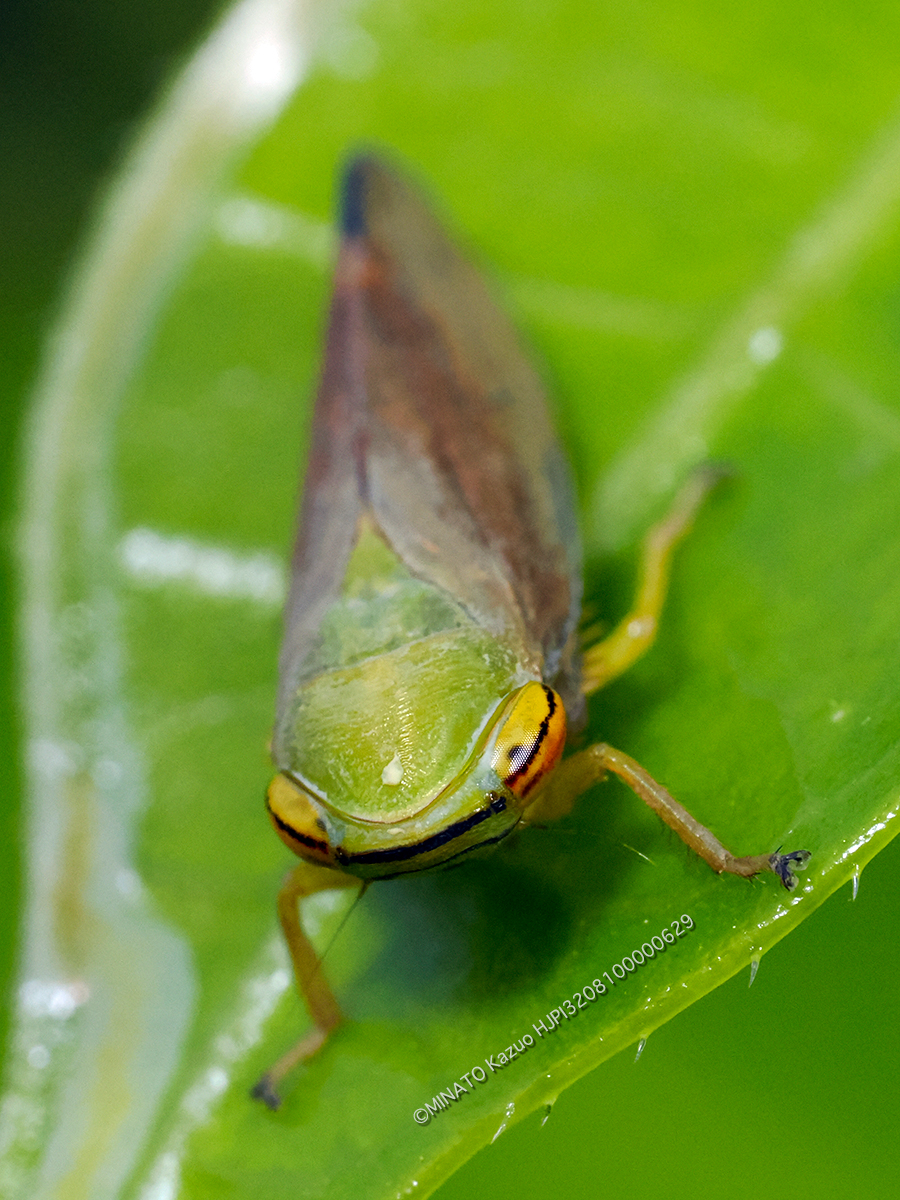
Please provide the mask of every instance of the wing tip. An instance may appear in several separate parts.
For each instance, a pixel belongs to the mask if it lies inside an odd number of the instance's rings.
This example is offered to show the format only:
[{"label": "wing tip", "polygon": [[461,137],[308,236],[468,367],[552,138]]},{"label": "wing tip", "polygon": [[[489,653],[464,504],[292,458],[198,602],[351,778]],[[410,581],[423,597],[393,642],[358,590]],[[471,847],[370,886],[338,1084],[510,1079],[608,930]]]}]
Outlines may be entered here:
[{"label": "wing tip", "polygon": [[346,166],[342,182],[340,210],[340,225],[342,233],[346,236],[364,236],[367,230],[366,215],[366,195],[370,161],[367,156],[356,156]]},{"label": "wing tip", "polygon": [[364,236],[369,232],[368,214],[371,182],[374,175],[382,169],[382,165],[376,156],[365,151],[352,156],[344,170],[341,191],[340,216],[340,230],[347,237]]}]

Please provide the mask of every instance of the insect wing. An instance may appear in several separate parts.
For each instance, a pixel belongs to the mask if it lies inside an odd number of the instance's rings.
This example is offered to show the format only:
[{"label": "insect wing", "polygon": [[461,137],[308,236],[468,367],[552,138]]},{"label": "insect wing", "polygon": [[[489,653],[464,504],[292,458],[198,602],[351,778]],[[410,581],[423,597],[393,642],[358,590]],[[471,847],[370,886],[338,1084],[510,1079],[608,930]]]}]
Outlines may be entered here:
[{"label": "insect wing", "polygon": [[311,452],[292,573],[281,662],[282,706],[309,671],[310,651],[322,617],[337,596],[365,514],[412,575],[446,592],[484,629],[513,645],[524,673],[550,681],[574,699],[577,691],[575,633],[581,601],[580,554],[568,468],[550,424],[542,385],[524,355],[510,323],[495,304],[477,271],[460,255],[414,189],[375,158],[362,157],[352,161],[345,176],[341,242],[331,305],[324,369],[315,409]]}]

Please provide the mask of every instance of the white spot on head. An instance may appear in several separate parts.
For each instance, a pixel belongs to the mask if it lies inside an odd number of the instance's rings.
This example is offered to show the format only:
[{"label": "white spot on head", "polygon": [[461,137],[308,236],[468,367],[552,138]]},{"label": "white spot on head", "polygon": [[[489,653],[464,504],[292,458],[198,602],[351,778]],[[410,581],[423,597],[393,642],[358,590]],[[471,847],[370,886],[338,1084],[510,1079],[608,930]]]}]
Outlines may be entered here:
[{"label": "white spot on head", "polygon": [[773,361],[781,354],[783,347],[783,335],[776,327],[766,326],[758,329],[749,337],[747,350],[748,356],[755,365],[764,366]]},{"label": "white spot on head", "polygon": [[381,780],[384,785],[393,786],[399,785],[403,777],[403,766],[398,752],[394,756],[382,771]]}]

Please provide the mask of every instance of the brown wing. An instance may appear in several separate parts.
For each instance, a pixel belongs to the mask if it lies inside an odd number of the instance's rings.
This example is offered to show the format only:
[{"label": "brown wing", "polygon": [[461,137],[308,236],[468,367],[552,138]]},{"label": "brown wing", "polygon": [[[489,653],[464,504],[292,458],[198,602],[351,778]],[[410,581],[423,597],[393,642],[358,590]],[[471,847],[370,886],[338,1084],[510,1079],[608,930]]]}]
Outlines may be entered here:
[{"label": "brown wing", "polygon": [[513,642],[523,668],[576,694],[574,637],[581,601],[580,555],[568,469],[550,425],[543,389],[507,318],[499,311],[476,270],[458,253],[415,190],[377,159],[362,156],[351,163],[345,177],[341,245],[336,271],[323,376],[315,408],[313,438],[293,567],[282,659],[282,697],[291,693],[303,676],[303,663],[323,614],[338,592],[362,514],[366,511],[412,574],[448,592],[484,627]]}]

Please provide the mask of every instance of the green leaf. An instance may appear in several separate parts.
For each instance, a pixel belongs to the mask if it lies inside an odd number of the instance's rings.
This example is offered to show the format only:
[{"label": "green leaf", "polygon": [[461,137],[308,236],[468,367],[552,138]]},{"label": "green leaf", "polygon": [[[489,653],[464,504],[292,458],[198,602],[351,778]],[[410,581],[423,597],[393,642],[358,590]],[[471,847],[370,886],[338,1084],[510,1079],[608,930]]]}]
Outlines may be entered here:
[{"label": "green leaf", "polygon": [[[895,833],[900,752],[894,685],[900,665],[897,502],[900,129],[891,120],[893,89],[893,10],[873,18],[863,39],[839,9],[834,25],[802,4],[738,15],[674,4],[600,15],[594,6],[373,5],[307,20],[286,0],[254,0],[233,12],[149,125],[103,211],[49,356],[32,423],[25,508],[25,705],[32,751],[29,908],[23,918],[22,980],[5,1107],[4,1193],[11,1196],[282,1197],[427,1195],[478,1148],[754,961],[858,871]],[[615,782],[593,790],[570,817],[460,871],[378,885],[348,914],[344,895],[309,905],[331,980],[351,1020],[297,1076],[277,1115],[249,1101],[248,1087],[306,1025],[275,930],[274,897],[287,862],[262,813],[283,575],[327,291],[332,180],[346,148],[370,139],[393,147],[421,173],[496,276],[547,365],[583,494],[591,607],[610,620],[627,607],[637,538],[691,464],[710,456],[734,464],[735,480],[709,503],[678,559],[661,635],[652,653],[592,705],[590,731],[635,755],[737,853],[807,846],[815,855],[801,887],[790,898],[773,883],[717,879]],[[694,928],[620,980],[613,967],[685,913]],[[867,79],[853,106],[808,47],[810,21],[835,75]],[[413,1115],[461,1080],[464,1091],[422,1126]],[[617,986],[584,1001],[584,987],[606,974]],[[511,1063],[492,1066],[513,1043],[523,1047]]]}]

